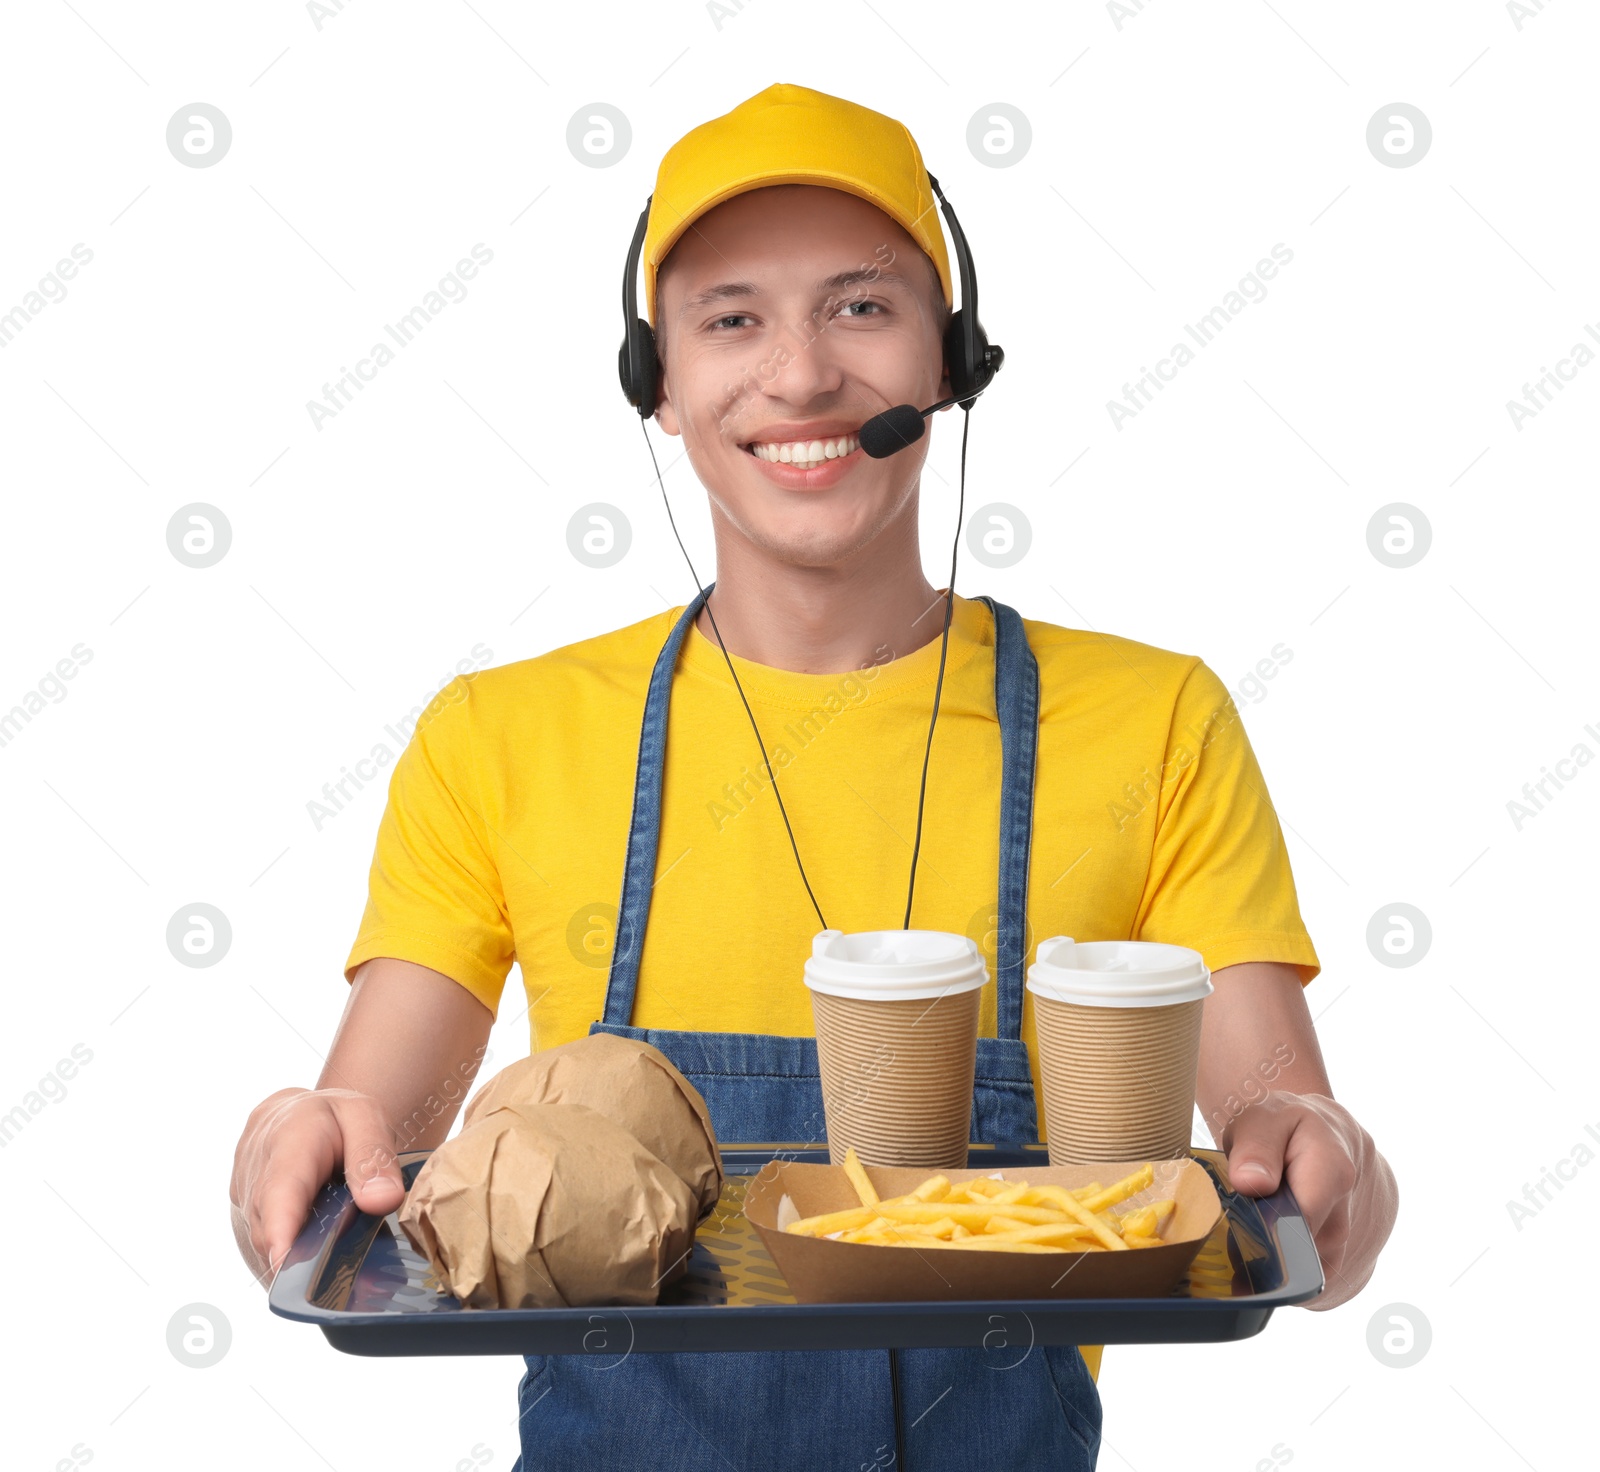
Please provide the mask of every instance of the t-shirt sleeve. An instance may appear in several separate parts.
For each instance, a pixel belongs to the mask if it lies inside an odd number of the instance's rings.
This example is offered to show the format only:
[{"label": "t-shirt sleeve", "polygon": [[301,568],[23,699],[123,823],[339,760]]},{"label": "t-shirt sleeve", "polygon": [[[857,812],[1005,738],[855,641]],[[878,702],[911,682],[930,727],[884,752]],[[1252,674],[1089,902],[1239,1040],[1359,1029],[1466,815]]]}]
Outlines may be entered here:
[{"label": "t-shirt sleeve", "polygon": [[1210,668],[1198,659],[1188,672],[1175,704],[1162,770],[1159,816],[1150,869],[1133,938],[1184,945],[1200,951],[1211,971],[1246,961],[1275,961],[1295,964],[1304,985],[1321,967],[1302,919],[1283,833],[1237,707],[1229,691]]},{"label": "t-shirt sleeve", "polygon": [[473,754],[467,686],[459,680],[446,687],[426,710],[393,771],[369,877],[369,895],[358,933],[344,970],[347,981],[361,963],[376,956],[413,961],[452,977],[494,1012],[515,956],[513,935],[480,791],[480,771]]}]

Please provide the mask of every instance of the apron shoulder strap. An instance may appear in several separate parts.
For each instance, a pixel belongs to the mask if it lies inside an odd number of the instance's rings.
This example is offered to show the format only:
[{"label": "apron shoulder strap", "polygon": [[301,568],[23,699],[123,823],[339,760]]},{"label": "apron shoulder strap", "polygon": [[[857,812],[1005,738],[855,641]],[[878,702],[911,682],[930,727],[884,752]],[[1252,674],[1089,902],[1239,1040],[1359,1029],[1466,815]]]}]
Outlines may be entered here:
[{"label": "apron shoulder strap", "polygon": [[653,668],[642,721],[629,834],[613,942],[613,953],[605,997],[603,1021],[617,1025],[630,1025],[658,858],[665,754],[671,684],[679,651],[690,626],[714,586],[713,582],[688,604],[667,638]]},{"label": "apron shoulder strap", "polygon": [[997,1037],[1017,1040],[1021,1035],[1024,969],[1027,953],[1027,904],[1040,702],[1039,669],[1019,613],[989,597],[981,597],[994,614],[995,701],[1002,743],[1002,780],[1000,810],[998,912],[996,956],[997,1004]]}]

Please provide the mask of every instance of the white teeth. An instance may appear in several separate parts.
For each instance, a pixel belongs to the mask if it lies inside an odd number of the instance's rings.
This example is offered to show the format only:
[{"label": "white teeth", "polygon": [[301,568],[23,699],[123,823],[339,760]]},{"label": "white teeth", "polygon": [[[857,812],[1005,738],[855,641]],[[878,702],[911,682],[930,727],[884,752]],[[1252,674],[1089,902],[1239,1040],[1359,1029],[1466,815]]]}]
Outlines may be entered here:
[{"label": "white teeth", "polygon": [[786,442],[753,442],[750,447],[755,455],[770,463],[785,463],[808,469],[850,454],[859,448],[859,442],[855,435],[842,435],[834,438]]}]

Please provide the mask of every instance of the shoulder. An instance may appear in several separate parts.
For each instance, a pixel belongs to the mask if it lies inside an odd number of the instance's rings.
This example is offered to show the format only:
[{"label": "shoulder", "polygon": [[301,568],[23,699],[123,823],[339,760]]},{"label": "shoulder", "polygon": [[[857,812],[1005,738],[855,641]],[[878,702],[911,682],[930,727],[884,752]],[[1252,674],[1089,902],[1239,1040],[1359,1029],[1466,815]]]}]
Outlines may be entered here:
[{"label": "shoulder", "polygon": [[1087,756],[1091,746],[1125,762],[1129,752],[1211,747],[1219,736],[1226,736],[1223,745],[1236,748],[1247,742],[1234,694],[1201,657],[1104,631],[1024,619],[1024,626],[1040,670],[1040,723]]},{"label": "shoulder", "polygon": [[529,658],[482,672],[488,679],[485,692],[514,692],[534,688],[556,689],[564,685],[620,683],[631,688],[641,675],[645,684],[682,606],[653,615],[632,624],[582,639]]},{"label": "shoulder", "polygon": [[574,713],[586,717],[579,725],[604,724],[604,717],[614,705],[636,710],[642,704],[655,662],[681,608],[674,608],[611,631],[575,641],[532,657],[459,675],[435,695],[417,722],[417,732],[428,729],[430,742],[457,744],[548,725],[552,719],[571,727]]},{"label": "shoulder", "polygon": [[1130,702],[1171,712],[1181,701],[1228,699],[1227,689],[1198,655],[1181,652],[1106,631],[1072,626],[1024,617],[1023,625],[1040,670],[1041,693],[1047,705],[1056,697],[1071,694],[1101,702]]}]

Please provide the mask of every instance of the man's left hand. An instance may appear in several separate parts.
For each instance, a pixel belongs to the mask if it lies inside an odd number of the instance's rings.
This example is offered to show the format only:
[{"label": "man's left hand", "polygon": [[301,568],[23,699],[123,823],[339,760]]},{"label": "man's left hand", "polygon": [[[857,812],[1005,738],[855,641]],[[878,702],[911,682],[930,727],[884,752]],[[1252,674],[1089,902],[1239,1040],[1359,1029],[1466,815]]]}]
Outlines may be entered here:
[{"label": "man's left hand", "polygon": [[1398,1193],[1393,1174],[1368,1134],[1342,1105],[1326,1095],[1274,1092],[1243,1110],[1224,1133],[1222,1143],[1233,1188],[1246,1196],[1266,1196],[1277,1190],[1285,1177],[1311,1229],[1327,1280],[1325,1291],[1304,1306],[1314,1309],[1330,1309],[1353,1297],[1366,1284],[1397,1217]]}]

